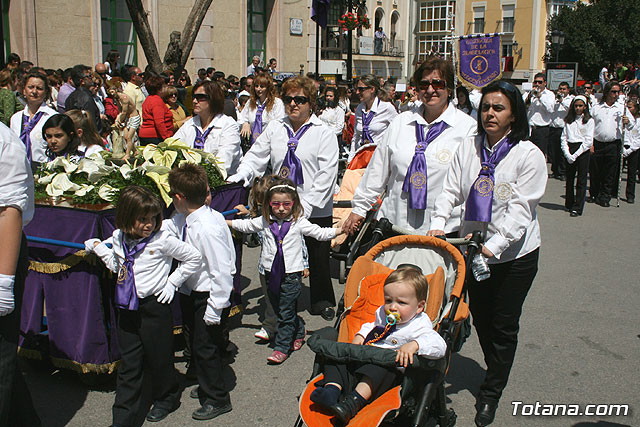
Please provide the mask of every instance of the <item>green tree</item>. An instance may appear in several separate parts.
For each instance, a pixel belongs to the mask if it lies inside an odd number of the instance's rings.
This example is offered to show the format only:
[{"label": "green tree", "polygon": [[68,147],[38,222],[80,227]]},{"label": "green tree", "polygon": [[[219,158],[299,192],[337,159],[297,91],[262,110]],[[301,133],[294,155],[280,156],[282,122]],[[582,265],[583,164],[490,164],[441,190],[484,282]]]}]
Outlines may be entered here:
[{"label": "green tree", "polygon": [[[577,62],[579,66],[579,71],[582,76],[592,80],[596,80],[600,69],[608,63],[612,63],[617,60],[635,60],[640,58],[640,37],[637,32],[640,25],[640,0],[590,0],[589,5],[578,1],[575,9],[566,7],[561,9],[559,13],[551,19],[549,35],[554,30],[562,31],[565,36],[565,44],[560,47],[559,60],[563,62]],[[552,45],[546,60],[551,61],[555,59],[558,46]]]}]

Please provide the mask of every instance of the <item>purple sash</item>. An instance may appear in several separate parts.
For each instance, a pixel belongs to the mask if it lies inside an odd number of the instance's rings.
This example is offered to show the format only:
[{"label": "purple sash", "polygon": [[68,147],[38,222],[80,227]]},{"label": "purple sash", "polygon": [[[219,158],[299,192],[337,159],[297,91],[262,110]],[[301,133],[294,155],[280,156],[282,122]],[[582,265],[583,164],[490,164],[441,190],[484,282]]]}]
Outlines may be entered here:
[{"label": "purple sash", "polygon": [[22,129],[20,134],[20,138],[26,146],[27,159],[31,162],[32,158],[30,132],[31,132],[45,113],[42,111],[38,111],[30,121],[28,114],[23,114],[22,125]]},{"label": "purple sash", "polygon": [[361,146],[374,141],[370,133],[369,126],[375,114],[374,110],[366,113],[362,110],[362,121],[363,125]]},{"label": "purple sash", "polygon": [[194,123],[194,127],[196,134],[196,136],[194,142],[194,148],[197,149],[203,150],[205,146],[205,143],[206,139],[213,128],[213,126],[210,127],[203,133],[199,130],[195,124]]},{"label": "purple sash", "polygon": [[283,250],[282,245],[283,240],[292,226],[290,221],[284,221],[281,226],[275,221],[268,226],[275,238],[277,251],[274,258],[269,277],[268,288],[274,295],[279,295],[280,287],[285,275],[285,267]]},{"label": "purple sash", "polygon": [[310,127],[312,123],[307,123],[298,130],[294,136],[292,129],[285,125],[289,138],[287,145],[288,146],[288,150],[278,175],[283,178],[287,178],[292,180],[296,186],[304,183],[302,167],[300,160],[295,153],[300,139]]},{"label": "purple sash", "polygon": [[261,105],[257,105],[257,109],[256,113],[255,120],[252,127],[252,144],[263,131],[263,121],[262,117],[266,104],[266,102]]},{"label": "purple sash", "polygon": [[424,126],[416,122],[416,142],[415,153],[410,164],[403,183],[402,192],[409,192],[409,207],[412,209],[426,209],[427,193],[427,170],[426,159],[424,153],[428,145],[450,126],[446,123],[442,121],[432,125],[427,132],[425,140],[424,130]]},{"label": "purple sash", "polygon": [[389,335],[395,331],[397,325],[395,324],[392,325],[388,324],[385,326],[378,326],[374,327],[366,337],[362,345],[371,345],[386,338]]},{"label": "purple sash", "polygon": [[120,269],[117,280],[115,292],[115,298],[116,306],[123,309],[134,311],[138,309],[139,302],[137,297],[133,267],[135,260],[135,256],[139,253],[143,251],[148,243],[155,234],[155,232],[141,241],[130,250],[123,237],[123,248],[125,256],[125,260]]},{"label": "purple sash", "polygon": [[490,222],[492,217],[492,204],[495,181],[494,175],[495,169],[498,164],[509,152],[517,143],[507,138],[502,141],[494,150],[490,157],[488,150],[482,141],[481,146],[482,166],[477,179],[472,186],[465,207],[465,221],[471,221]]}]

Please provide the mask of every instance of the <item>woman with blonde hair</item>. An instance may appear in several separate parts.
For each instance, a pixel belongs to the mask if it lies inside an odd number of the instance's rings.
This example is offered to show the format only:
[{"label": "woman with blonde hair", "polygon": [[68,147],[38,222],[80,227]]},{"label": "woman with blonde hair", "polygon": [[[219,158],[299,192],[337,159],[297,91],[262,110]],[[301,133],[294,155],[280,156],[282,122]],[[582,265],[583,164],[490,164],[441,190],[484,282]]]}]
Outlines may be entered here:
[{"label": "woman with blonde hair", "polygon": [[277,90],[273,80],[269,74],[265,73],[260,73],[254,79],[250,91],[251,96],[249,101],[238,117],[238,123],[241,127],[240,133],[242,138],[251,138],[252,144],[263,131],[269,122],[281,119],[285,116],[285,110],[283,102],[277,96]]},{"label": "woman with blonde hair", "polygon": [[167,106],[171,112],[173,116],[173,126],[174,132],[178,130],[187,120],[191,118],[191,115],[188,114],[185,107],[178,101],[178,91],[176,87],[172,86],[166,86],[162,93],[162,98]]}]

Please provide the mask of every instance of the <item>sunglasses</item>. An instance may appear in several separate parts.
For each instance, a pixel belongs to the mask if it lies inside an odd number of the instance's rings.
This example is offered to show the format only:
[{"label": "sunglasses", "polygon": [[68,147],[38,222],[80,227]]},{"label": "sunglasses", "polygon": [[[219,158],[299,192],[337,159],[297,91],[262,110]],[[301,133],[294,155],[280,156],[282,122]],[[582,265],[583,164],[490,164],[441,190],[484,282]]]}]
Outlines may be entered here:
[{"label": "sunglasses", "polygon": [[280,208],[280,206],[285,207],[283,208],[288,209],[292,207],[293,206],[293,202],[291,201],[282,202],[278,201],[272,201],[268,204],[273,208]]},{"label": "sunglasses", "polygon": [[193,94],[193,100],[197,100],[198,102],[209,101],[210,97],[208,95],[204,94]]},{"label": "sunglasses", "polygon": [[425,91],[430,87],[428,86],[432,86],[434,90],[441,90],[445,88],[446,86],[446,81],[441,79],[434,79],[430,80],[421,80],[418,84],[419,89],[421,90],[425,90]]},{"label": "sunglasses", "polygon": [[610,93],[615,93],[613,94],[619,93],[622,91],[620,90],[610,90]]},{"label": "sunglasses", "polygon": [[585,91],[587,89],[592,89],[592,86],[584,86]]},{"label": "sunglasses", "polygon": [[364,90],[371,89],[372,89],[371,87],[367,86],[360,86],[362,87],[357,87],[355,88],[356,92],[360,93],[364,91]]},{"label": "sunglasses", "polygon": [[282,100],[285,105],[289,105],[292,101],[294,101],[296,105],[300,105],[305,104],[309,102],[309,98],[304,96],[295,96],[293,97],[291,96],[286,95],[282,97]]},{"label": "sunglasses", "polygon": [[543,81],[535,81],[532,83],[537,84],[542,84],[545,82]]}]

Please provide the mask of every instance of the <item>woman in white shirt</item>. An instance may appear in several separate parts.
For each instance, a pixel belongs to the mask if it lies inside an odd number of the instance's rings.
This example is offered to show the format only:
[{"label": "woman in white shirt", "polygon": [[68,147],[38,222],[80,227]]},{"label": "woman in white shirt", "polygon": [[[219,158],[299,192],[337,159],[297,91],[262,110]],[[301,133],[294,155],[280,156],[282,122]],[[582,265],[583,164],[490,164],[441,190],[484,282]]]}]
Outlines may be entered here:
[{"label": "woman in white shirt", "polygon": [[[230,182],[244,181],[248,186],[254,178],[262,176],[270,165],[272,172],[282,177],[292,179],[296,185],[303,207],[304,215],[309,221],[322,227],[332,227],[333,193],[337,177],[338,163],[338,146],[335,134],[313,113],[317,91],[314,82],[307,77],[297,76],[285,81],[282,88],[286,117],[270,123],[258,138],[242,160],[235,175],[228,178]],[[311,314],[321,314],[326,320],[331,320],[335,314],[333,307],[336,303],[330,275],[329,256],[330,242],[322,242],[310,237],[305,237],[309,255]]]},{"label": "woman in white shirt", "polygon": [[342,146],[342,136],[345,120],[345,110],[338,104],[336,95],[337,89],[333,87],[328,87],[325,91],[325,96],[326,106],[319,117],[327,126],[333,130],[337,137],[340,146]]},{"label": "woman in white shirt", "polygon": [[234,174],[242,157],[239,131],[237,122],[232,118],[223,114],[224,104],[224,93],[217,83],[209,81],[203,81],[195,85],[193,91],[193,109],[194,117],[186,121],[175,134],[174,138],[181,140],[193,148],[200,149],[213,154],[222,162],[228,174]]},{"label": "woman in white shirt", "polygon": [[[378,215],[388,219],[398,226],[424,233],[430,229],[430,214],[458,145],[476,131],[476,122],[469,116],[456,108],[451,101],[454,89],[454,71],[450,63],[439,58],[431,57],[414,72],[413,79],[418,87],[418,96],[422,102],[415,110],[402,113],[391,123],[382,141],[377,147],[354,195],[352,203],[353,209],[345,224],[347,230],[354,232],[363,221],[366,214],[379,195],[386,191],[386,195]],[[460,222],[458,208],[447,222],[444,230],[448,233],[457,232]]]},{"label": "woman in white shirt", "polygon": [[268,73],[261,73],[254,78],[250,91],[251,96],[250,99],[243,109],[238,118],[238,122],[241,127],[240,133],[243,138],[250,138],[251,145],[263,131],[269,122],[283,118],[285,115],[284,105],[281,99],[277,97],[277,91],[272,78]]},{"label": "woman in white shirt", "polygon": [[398,114],[392,103],[388,102],[387,93],[381,90],[378,78],[370,74],[368,74],[359,78],[355,88],[360,99],[360,103],[356,109],[354,133],[351,143],[351,147],[348,162],[352,159],[356,152],[361,146],[369,144],[377,145],[382,141],[384,133],[391,122]]},{"label": "woman in white shirt", "polygon": [[535,209],[544,193],[547,180],[547,170],[544,155],[528,138],[529,130],[525,107],[520,91],[509,83],[500,80],[483,88],[478,125],[478,135],[460,144],[446,178],[442,192],[438,197],[431,218],[431,229],[428,235],[444,235],[444,226],[455,206],[463,205],[461,236],[478,229],[485,235],[481,253],[488,260],[491,277],[479,283],[469,271],[470,308],[487,367],[486,375],[477,398],[478,408],[475,420],[477,426],[487,426],[493,421],[498,402],[507,383],[516,350],[520,316],[525,298],[537,273],[540,241],[540,230]]},{"label": "woman in white shirt", "polygon": [[[566,178],[565,206],[570,212],[570,217],[576,217],[582,215],[586,196],[587,175],[589,167],[590,150],[593,144],[594,126],[594,121],[589,113],[588,102],[585,96],[579,95],[573,99],[564,120],[565,124],[561,136],[561,149],[566,160],[565,172]],[[577,180],[574,193],[574,178]]]},{"label": "woman in white shirt", "polygon": [[10,124],[10,128],[18,135],[25,145],[27,152],[27,157],[31,163],[34,170],[38,167],[39,164],[48,160],[45,152],[47,145],[42,136],[42,127],[50,115],[58,114],[56,111],[46,106],[44,102],[48,97],[50,89],[46,77],[38,73],[30,73],[25,76],[23,94],[27,103],[24,110],[16,113],[11,117]]}]

